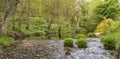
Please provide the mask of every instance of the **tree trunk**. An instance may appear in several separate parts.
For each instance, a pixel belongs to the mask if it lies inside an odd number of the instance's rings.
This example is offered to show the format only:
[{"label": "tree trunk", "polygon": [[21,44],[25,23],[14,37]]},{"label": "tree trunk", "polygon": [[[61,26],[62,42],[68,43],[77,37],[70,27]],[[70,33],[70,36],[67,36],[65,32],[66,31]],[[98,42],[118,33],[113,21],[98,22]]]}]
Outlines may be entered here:
[{"label": "tree trunk", "polygon": [[5,35],[7,30],[7,26],[8,16],[10,12],[9,11],[9,0],[6,0],[5,3],[5,13],[3,22],[1,27],[2,33],[2,35]]},{"label": "tree trunk", "polygon": [[58,29],[58,36],[60,40],[61,38],[61,24]]},{"label": "tree trunk", "polygon": [[76,22],[76,34],[78,34],[79,30],[79,24],[80,22],[79,17],[77,17]]},{"label": "tree trunk", "polygon": [[30,23],[30,16],[29,18],[30,14],[29,15],[30,11],[29,13],[30,7],[30,0],[27,0],[28,4],[28,8],[27,17],[27,22],[26,29],[29,30],[30,28],[29,24],[30,25],[29,21]]},{"label": "tree trunk", "polygon": [[7,31],[7,18],[5,18],[1,27],[3,28],[1,28],[2,30],[2,35],[5,35]]},{"label": "tree trunk", "polygon": [[2,31],[2,35],[6,35],[7,29],[7,24],[9,15],[13,14],[12,13],[12,11],[13,13],[16,8],[19,2],[19,0],[14,1],[16,2],[14,5],[13,9],[10,11],[9,7],[10,9],[10,0],[5,0],[5,12],[4,19],[2,23],[1,29]]},{"label": "tree trunk", "polygon": [[49,34],[52,23],[52,20],[50,20],[48,25],[48,29],[46,35],[48,38],[49,39],[51,39],[50,32]]}]

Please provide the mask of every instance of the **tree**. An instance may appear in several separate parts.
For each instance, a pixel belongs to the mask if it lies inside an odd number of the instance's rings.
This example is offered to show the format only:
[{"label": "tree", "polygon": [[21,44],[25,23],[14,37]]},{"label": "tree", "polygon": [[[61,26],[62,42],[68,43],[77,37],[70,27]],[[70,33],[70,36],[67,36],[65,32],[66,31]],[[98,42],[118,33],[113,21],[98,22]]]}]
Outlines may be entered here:
[{"label": "tree", "polygon": [[[96,19],[97,18],[99,19],[96,21],[100,21],[99,22],[103,19],[106,18],[117,19],[115,18],[119,15],[120,7],[117,0],[107,0],[103,1],[97,5],[97,6],[95,10]],[[113,11],[114,11],[114,12],[113,13]]]},{"label": "tree", "polygon": [[2,34],[5,35],[7,30],[7,26],[8,18],[15,10],[19,2],[19,0],[15,0],[15,2],[11,8],[11,1],[10,0],[6,0],[5,3],[5,13],[3,22],[1,27],[2,31]]}]

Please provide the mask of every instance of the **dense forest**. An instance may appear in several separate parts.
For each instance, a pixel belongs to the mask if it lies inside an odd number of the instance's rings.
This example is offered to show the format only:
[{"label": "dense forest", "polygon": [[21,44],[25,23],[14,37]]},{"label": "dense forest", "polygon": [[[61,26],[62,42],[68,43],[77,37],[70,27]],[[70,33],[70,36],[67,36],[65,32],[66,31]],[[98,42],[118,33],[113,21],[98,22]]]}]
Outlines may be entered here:
[{"label": "dense forest", "polygon": [[[78,48],[87,48],[87,45],[89,41],[88,37],[89,38],[99,38],[99,40],[103,43],[104,49],[117,52],[117,58],[119,59],[120,57],[120,26],[120,4],[119,0],[0,0],[0,47],[1,49],[5,49],[8,47],[12,46],[17,41],[22,41],[27,40],[27,42],[33,40],[43,41],[46,40],[62,40],[64,45],[64,47],[73,47],[74,45],[73,46],[74,41],[77,41]],[[66,54],[70,54],[69,48],[66,53]],[[42,44],[46,44],[46,45],[48,44],[44,43]],[[26,58],[29,59],[31,58]],[[68,59],[70,58],[65,58]],[[103,59],[105,58],[100,58]]]}]

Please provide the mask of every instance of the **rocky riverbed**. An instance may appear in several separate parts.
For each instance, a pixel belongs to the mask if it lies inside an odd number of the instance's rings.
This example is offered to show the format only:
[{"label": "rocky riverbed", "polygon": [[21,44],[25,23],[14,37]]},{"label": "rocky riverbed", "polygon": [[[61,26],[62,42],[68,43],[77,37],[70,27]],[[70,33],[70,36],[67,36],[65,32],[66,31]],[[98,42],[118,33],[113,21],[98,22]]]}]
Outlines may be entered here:
[{"label": "rocky riverbed", "polygon": [[[103,47],[102,42],[101,44],[100,39],[96,38],[88,38],[88,48],[80,49],[77,47],[76,40],[74,42],[74,47],[72,48],[67,48],[63,47],[63,40],[26,40],[15,42],[15,44],[9,47],[5,47],[2,49],[0,49],[0,59],[110,59],[115,56],[117,52],[105,50]],[[67,51],[70,50],[69,54],[70,55],[66,54],[66,50]]]}]

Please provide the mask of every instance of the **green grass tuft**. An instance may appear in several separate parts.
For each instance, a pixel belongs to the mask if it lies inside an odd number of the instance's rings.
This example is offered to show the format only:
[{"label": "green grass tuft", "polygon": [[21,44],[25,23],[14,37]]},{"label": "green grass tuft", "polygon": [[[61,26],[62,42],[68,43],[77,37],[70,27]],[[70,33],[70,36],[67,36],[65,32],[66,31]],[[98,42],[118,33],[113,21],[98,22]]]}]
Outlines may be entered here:
[{"label": "green grass tuft", "polygon": [[10,37],[1,37],[0,40],[0,48],[5,47],[3,46],[8,46],[13,43],[14,43],[14,39]]}]

